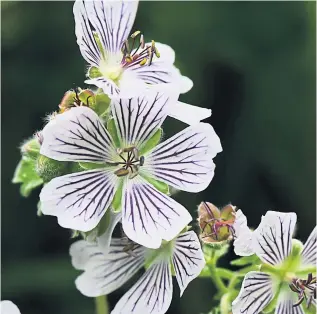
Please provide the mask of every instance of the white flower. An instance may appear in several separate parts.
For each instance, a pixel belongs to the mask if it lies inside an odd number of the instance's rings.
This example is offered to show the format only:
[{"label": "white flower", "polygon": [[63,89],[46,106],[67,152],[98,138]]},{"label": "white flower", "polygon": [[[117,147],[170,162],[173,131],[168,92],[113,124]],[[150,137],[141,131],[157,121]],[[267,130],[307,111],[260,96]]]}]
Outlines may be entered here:
[{"label": "white flower", "polygon": [[275,309],[275,314],[300,314],[304,313],[301,303],[303,301],[302,296],[307,296],[307,304],[315,303],[313,296],[313,292],[315,288],[316,272],[316,226],[303,247],[300,242],[293,241],[292,247],[292,235],[294,231],[296,222],[296,213],[282,213],[269,211],[262,219],[260,224],[253,234],[253,248],[255,252],[264,264],[261,267],[261,271],[254,271],[250,272],[246,275],[242,284],[242,288],[238,296],[234,301],[232,305],[233,314],[256,314],[261,312],[273,299],[277,301]]},{"label": "white flower", "polygon": [[59,115],[43,129],[43,141],[40,154],[59,161],[69,161],[99,163],[101,168],[65,175],[54,179],[43,187],[40,197],[44,214],[57,216],[60,226],[81,231],[89,231],[96,227],[106,211],[111,205],[116,193],[122,190],[121,205],[123,230],[130,239],[147,247],[158,248],[163,238],[168,241],[174,238],[192,219],[186,209],[167,195],[159,191],[153,184],[158,180],[180,190],[196,193],[205,189],[209,184],[214,174],[215,165],[212,160],[222,148],[218,137],[209,124],[201,123],[189,127],[148,151],[142,151],[161,125],[166,117],[169,106],[174,97],[150,89],[145,96],[129,99],[113,99],[111,105],[112,113],[120,142],[118,147],[98,116],[88,107],[77,107]]},{"label": "white flower", "polygon": [[0,302],[0,313],[3,314],[21,314],[20,310],[18,308],[12,301],[4,300]]},{"label": "white flower", "polygon": [[[128,47],[127,40],[135,19],[138,6],[138,1],[131,0],[125,1],[116,0],[112,1],[106,0],[93,1],[89,0],[76,0],[74,5],[75,29],[78,44],[84,58],[91,65],[88,74],[90,78],[84,82],[100,87],[110,97],[130,97],[141,95],[144,89],[158,84],[172,83],[182,94],[190,90],[193,84],[191,80],[181,75],[178,69],[174,66],[175,54],[172,48],[166,45],[158,43],[144,44],[142,35],[137,32],[132,35],[136,48]],[[170,108],[170,115],[188,124],[196,123],[210,116],[212,110],[189,105],[176,101]]]},{"label": "white flower", "polygon": [[77,269],[84,270],[84,273],[77,278],[75,283],[78,290],[86,296],[93,297],[109,294],[120,287],[142,268],[146,265],[146,271],[143,275],[119,301],[111,313],[114,314],[130,314],[134,313],[141,314],[162,314],[167,311],[171,303],[173,290],[171,263],[180,289],[180,295],[182,295],[188,284],[199,275],[205,264],[204,258],[199,241],[196,235],[192,230],[179,235],[178,237],[170,242],[163,243],[161,249],[155,250],[147,249],[138,245],[132,245],[125,243],[125,239],[112,239],[110,250],[106,255],[100,252],[98,246],[84,241],[78,241],[71,246],[70,251],[73,266]]}]

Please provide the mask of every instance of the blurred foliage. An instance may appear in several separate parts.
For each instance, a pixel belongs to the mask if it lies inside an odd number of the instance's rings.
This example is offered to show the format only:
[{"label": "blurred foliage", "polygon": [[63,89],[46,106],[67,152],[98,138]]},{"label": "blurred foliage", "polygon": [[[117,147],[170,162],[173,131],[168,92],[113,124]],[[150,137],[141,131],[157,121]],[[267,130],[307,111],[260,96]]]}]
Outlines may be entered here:
[{"label": "blurred foliage", "polygon": [[[316,119],[315,2],[158,2],[150,1],[140,3],[135,29],[141,29],[147,38],[169,44],[175,49],[179,68],[194,81],[194,88],[187,94],[181,96],[181,100],[212,109],[214,115],[209,119],[222,141],[224,150],[215,160],[217,165],[215,177],[207,190],[200,194],[178,193],[175,197],[195,214],[196,207],[203,198],[219,206],[231,202],[243,209],[253,227],[257,226],[261,216],[269,209],[297,212],[299,221],[298,236],[305,240],[315,224],[316,174]],[[2,298],[11,299],[18,304],[23,314],[52,313],[71,313],[86,314],[93,312],[93,301],[80,295],[73,285],[76,273],[72,268],[68,254],[70,232],[58,226],[55,217],[36,217],[38,193],[33,192],[28,200],[19,196],[19,186],[11,183],[14,170],[20,158],[19,144],[43,126],[42,117],[56,109],[66,90],[78,86],[84,87],[86,65],[76,44],[71,2],[13,2],[1,2],[2,80]],[[215,290],[207,278],[192,281],[181,300],[175,283],[175,295],[169,313],[195,314],[209,311]],[[180,123],[169,120],[165,133],[170,134],[180,127]],[[121,289],[111,295],[110,302],[113,306],[125,289]]]}]

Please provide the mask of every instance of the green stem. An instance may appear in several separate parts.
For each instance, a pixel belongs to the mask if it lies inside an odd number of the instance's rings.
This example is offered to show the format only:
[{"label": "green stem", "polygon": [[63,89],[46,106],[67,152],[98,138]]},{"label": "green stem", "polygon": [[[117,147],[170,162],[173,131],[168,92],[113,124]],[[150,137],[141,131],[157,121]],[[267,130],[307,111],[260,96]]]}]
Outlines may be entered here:
[{"label": "green stem", "polygon": [[223,294],[227,292],[227,289],[222,280],[218,274],[216,267],[216,259],[213,255],[213,257],[208,264],[208,268],[210,272],[212,281],[220,293]]},{"label": "green stem", "polygon": [[104,296],[100,296],[95,298],[96,314],[109,314],[109,309],[107,300],[107,296],[105,294]]}]

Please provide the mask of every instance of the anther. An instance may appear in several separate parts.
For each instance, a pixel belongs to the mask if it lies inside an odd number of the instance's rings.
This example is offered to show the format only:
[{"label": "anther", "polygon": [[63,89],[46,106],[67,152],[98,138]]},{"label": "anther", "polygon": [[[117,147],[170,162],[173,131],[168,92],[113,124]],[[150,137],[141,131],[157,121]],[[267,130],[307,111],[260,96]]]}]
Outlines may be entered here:
[{"label": "anther", "polygon": [[141,48],[144,49],[145,45],[144,37],[143,34],[141,34],[140,39]]},{"label": "anther", "polygon": [[139,64],[142,66],[146,64],[147,60],[146,58],[145,58],[141,60]]},{"label": "anther", "polygon": [[133,33],[130,37],[133,39],[138,36],[141,32],[139,31],[137,31]]}]

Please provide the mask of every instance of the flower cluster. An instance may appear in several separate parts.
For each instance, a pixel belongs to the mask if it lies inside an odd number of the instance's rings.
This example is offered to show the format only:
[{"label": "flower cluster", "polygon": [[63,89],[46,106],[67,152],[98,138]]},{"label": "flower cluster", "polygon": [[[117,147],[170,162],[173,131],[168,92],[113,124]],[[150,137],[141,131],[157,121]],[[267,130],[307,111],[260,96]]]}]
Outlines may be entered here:
[{"label": "flower cluster", "polygon": [[[74,89],[66,92],[56,112],[50,115],[44,128],[22,146],[23,159],[16,171],[14,182],[27,185],[29,189],[26,194],[39,185],[44,184],[40,194],[39,214],[55,216],[60,226],[73,230],[73,236],[82,235],[84,239],[74,243],[70,250],[74,267],[85,271],[76,281],[77,288],[86,296],[96,297],[108,294],[121,286],[142,268],[146,272],[115,306],[113,313],[166,313],[172,299],[172,275],[176,276],[182,294],[189,282],[199,275],[205,264],[200,242],[194,231],[188,231],[192,217],[185,207],[173,199],[169,189],[196,193],[206,189],[214,175],[215,166],[213,159],[222,149],[219,139],[211,125],[199,121],[211,115],[210,110],[189,105],[178,101],[179,95],[191,89],[193,83],[174,66],[175,54],[169,46],[153,41],[146,43],[140,31],[131,32],[138,7],[138,1],[76,0],[73,8],[77,41],[82,55],[89,65],[86,83],[98,87],[94,89]],[[189,125],[174,136],[163,140],[163,124],[168,115]],[[122,239],[111,237],[119,222],[121,226]],[[37,178],[36,183],[30,185],[30,177]]]},{"label": "flower cluster", "polygon": [[[78,89],[66,91],[57,110],[48,116],[45,127],[21,145],[22,158],[15,172],[13,182],[21,184],[21,195],[28,196],[33,189],[43,185],[38,206],[38,214],[56,216],[59,226],[73,230],[73,237],[84,237],[71,245],[70,250],[73,267],[84,272],[75,281],[77,289],[85,296],[98,297],[110,294],[142,271],[138,279],[113,308],[111,314],[165,314],[171,304],[173,291],[172,276],[175,276],[182,295],[188,284],[198,276],[211,278],[218,289],[218,294],[214,296],[220,305],[212,309],[211,313],[255,314],[259,313],[292,314],[309,313],[316,305],[316,227],[304,244],[292,238],[296,223],[296,214],[268,211],[255,231],[248,228],[246,215],[231,203],[220,209],[208,202],[202,202],[198,207],[199,238],[189,225],[193,218],[183,205],[174,200],[172,191],[199,192],[207,188],[214,176],[215,166],[213,160],[222,150],[221,143],[212,126],[200,121],[210,116],[210,110],[179,102],[179,95],[190,90],[194,84],[174,66],[175,54],[169,46],[153,41],[147,43],[139,30],[131,33],[139,2],[135,0],[76,0],[73,8],[77,41],[82,55],[89,65],[86,83],[95,86],[90,89]],[[241,268],[234,272],[217,266],[217,260],[228,252],[229,242],[233,243],[235,253],[242,257],[230,263]],[[186,127],[178,133],[163,140],[163,125],[168,116],[186,123]],[[20,314],[18,309],[11,301],[3,301],[0,308],[4,314]],[[115,229],[121,230],[121,237],[113,237]]]}]

